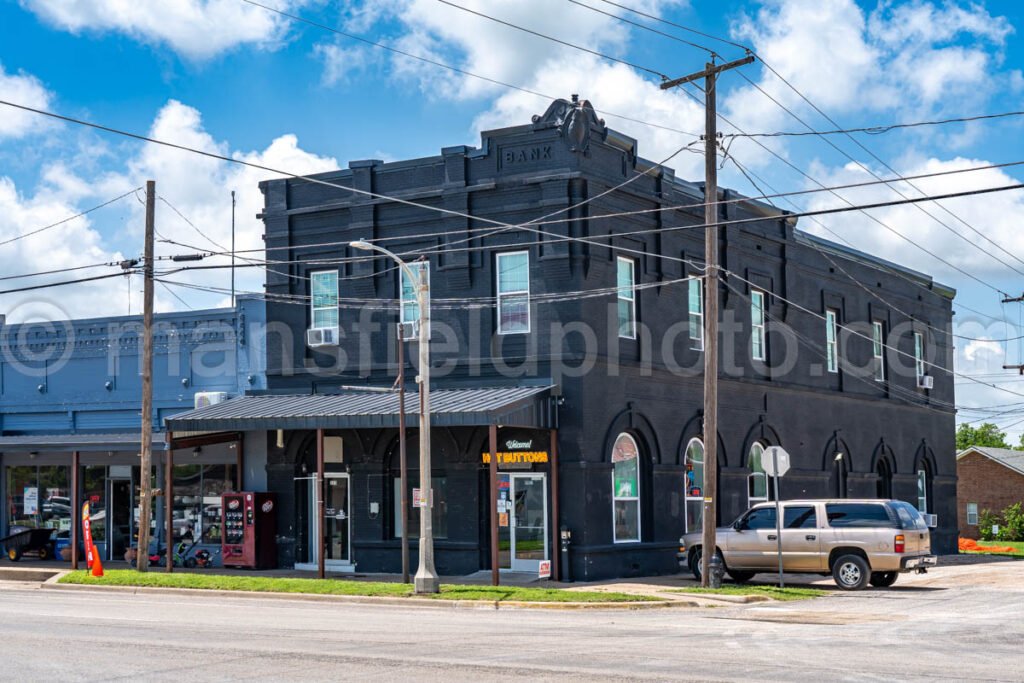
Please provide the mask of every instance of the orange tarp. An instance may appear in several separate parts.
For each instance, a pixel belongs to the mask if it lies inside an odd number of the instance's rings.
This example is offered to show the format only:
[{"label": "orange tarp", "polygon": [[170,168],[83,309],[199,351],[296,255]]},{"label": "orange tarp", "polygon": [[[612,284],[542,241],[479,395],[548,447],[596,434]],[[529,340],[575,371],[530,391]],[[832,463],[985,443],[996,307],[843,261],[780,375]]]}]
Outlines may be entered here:
[{"label": "orange tarp", "polygon": [[1007,546],[986,546],[980,545],[972,539],[968,539],[960,538],[958,544],[960,552],[981,552],[1012,553],[1016,552],[1016,548]]}]

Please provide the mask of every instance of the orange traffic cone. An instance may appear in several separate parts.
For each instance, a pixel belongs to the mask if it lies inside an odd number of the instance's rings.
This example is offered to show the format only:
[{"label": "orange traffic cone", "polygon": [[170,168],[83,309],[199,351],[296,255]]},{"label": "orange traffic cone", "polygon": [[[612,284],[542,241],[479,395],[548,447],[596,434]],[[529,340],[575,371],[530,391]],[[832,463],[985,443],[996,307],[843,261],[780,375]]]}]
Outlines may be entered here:
[{"label": "orange traffic cone", "polygon": [[93,561],[91,571],[93,577],[104,577],[104,572],[102,562],[95,544],[92,545]]}]

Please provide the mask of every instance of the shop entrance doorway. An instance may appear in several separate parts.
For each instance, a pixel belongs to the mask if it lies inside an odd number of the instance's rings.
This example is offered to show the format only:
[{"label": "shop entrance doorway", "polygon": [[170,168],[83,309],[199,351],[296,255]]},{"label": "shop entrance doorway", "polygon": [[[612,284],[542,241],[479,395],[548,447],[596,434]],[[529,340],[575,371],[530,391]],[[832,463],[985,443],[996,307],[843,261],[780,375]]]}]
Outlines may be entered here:
[{"label": "shop entrance doorway", "polygon": [[[351,504],[349,475],[345,473],[328,473],[324,475],[325,524],[324,533],[324,557],[325,567],[331,571],[340,572],[352,572],[355,568],[351,560]],[[317,485],[316,476],[307,479],[309,505],[307,511],[309,542],[306,563],[296,565],[296,569],[317,570],[319,558],[317,543],[319,536],[319,523]]]},{"label": "shop entrance doorway", "polygon": [[499,527],[498,531],[499,567],[505,570],[538,573],[540,562],[549,559],[546,473],[526,473],[522,474],[500,473],[498,477],[499,501]]},{"label": "shop entrance doorway", "polygon": [[120,468],[110,467],[111,473],[109,480],[108,507],[109,522],[106,526],[108,537],[108,555],[107,560],[123,560],[127,549],[131,546],[134,530],[136,525],[133,519],[133,512],[135,508],[132,493],[132,482],[129,469],[128,476],[115,478],[114,470]]}]

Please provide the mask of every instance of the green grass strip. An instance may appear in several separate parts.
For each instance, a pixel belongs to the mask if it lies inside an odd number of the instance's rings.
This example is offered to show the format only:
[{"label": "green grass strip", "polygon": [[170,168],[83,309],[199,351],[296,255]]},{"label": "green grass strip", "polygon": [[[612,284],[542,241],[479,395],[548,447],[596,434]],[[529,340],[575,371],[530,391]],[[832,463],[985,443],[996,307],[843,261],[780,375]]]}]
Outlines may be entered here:
[{"label": "green grass strip", "polygon": [[826,595],[830,592],[822,589],[799,587],[792,587],[780,588],[776,586],[760,585],[743,586],[737,585],[730,585],[715,589],[711,588],[693,587],[674,589],[670,592],[683,593],[741,596],[750,595],[760,595],[781,601],[790,601],[810,599]]},{"label": "green grass strip", "polygon": [[[316,579],[186,573],[141,572],[123,569],[106,571],[104,577],[93,577],[84,571],[72,572],[59,579],[59,583],[85,585],[178,588],[251,592],[272,592],[302,594],[384,597],[414,597],[413,587],[409,584],[333,579]],[[513,601],[546,603],[557,602],[626,602],[659,601],[654,597],[616,592],[570,591],[558,588],[442,584],[440,594],[431,597],[444,600],[468,600]]]}]

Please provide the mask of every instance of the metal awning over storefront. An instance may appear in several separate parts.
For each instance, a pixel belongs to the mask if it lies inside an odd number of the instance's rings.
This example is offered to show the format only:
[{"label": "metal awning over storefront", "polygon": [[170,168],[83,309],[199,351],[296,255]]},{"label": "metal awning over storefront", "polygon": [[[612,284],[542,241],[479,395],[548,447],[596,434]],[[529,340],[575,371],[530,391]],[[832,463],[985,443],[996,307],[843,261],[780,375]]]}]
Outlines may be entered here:
[{"label": "metal awning over storefront", "polygon": [[[137,452],[141,449],[141,437],[139,433],[107,433],[103,434],[87,433],[83,434],[70,433],[66,434],[17,435],[0,436],[0,452],[69,452],[73,451],[86,452],[120,451]],[[163,433],[155,433],[152,438],[152,450],[161,451],[166,449]]]},{"label": "metal awning over storefront", "polygon": [[[397,427],[399,423],[399,397],[397,392],[373,390],[348,390],[337,394],[244,396],[218,404],[179,414],[164,420],[169,431],[224,431],[376,428]],[[552,395],[553,386],[502,388],[435,389],[430,392],[430,411],[433,425],[448,426],[510,425],[537,428],[552,428],[556,426]],[[415,427],[418,423],[419,397],[412,393],[404,400],[408,426]]]}]

